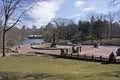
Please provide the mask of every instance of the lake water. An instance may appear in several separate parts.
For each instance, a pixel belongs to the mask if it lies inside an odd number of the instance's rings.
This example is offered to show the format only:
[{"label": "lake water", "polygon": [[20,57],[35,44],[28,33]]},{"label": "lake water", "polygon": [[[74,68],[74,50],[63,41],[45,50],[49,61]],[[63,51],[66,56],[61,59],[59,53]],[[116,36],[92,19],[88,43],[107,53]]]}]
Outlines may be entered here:
[{"label": "lake water", "polygon": [[45,41],[42,39],[25,39],[21,41],[21,44],[26,45],[30,45],[36,43],[36,44],[43,43]]}]

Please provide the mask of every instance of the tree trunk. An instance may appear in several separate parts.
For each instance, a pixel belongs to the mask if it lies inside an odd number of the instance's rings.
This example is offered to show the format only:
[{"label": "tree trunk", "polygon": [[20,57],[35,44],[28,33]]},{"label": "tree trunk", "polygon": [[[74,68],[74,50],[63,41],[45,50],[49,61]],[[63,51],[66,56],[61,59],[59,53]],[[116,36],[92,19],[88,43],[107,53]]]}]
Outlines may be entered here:
[{"label": "tree trunk", "polygon": [[94,41],[93,30],[92,31],[92,44]]},{"label": "tree trunk", "polygon": [[3,33],[3,52],[2,57],[5,57],[6,55],[6,34],[4,30]]},{"label": "tree trunk", "polygon": [[53,30],[53,39],[50,47],[54,47],[56,44],[56,43],[55,40],[56,42],[55,36],[55,32]]}]

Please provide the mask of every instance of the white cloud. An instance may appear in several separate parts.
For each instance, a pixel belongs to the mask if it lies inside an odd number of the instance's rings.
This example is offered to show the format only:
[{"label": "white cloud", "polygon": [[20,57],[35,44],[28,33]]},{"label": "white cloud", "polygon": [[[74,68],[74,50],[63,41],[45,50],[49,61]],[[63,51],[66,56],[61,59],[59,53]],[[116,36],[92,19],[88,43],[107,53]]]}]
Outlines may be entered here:
[{"label": "white cloud", "polygon": [[84,2],[80,0],[77,0],[74,4],[75,7],[79,7],[84,4]]},{"label": "white cloud", "polygon": [[51,20],[51,19],[56,17],[56,11],[58,11],[61,5],[65,0],[54,0],[50,1],[45,1],[39,2],[27,13],[30,14],[35,20],[32,22],[42,24],[47,22]]},{"label": "white cloud", "polygon": [[[11,26],[17,21],[13,19],[9,19],[8,22],[8,26]],[[20,22],[17,22],[16,26],[20,28],[22,26],[23,26],[22,22],[18,21]]]},{"label": "white cloud", "polygon": [[84,8],[83,11],[91,11],[97,9],[93,7],[87,7],[89,8]]},{"label": "white cloud", "polygon": [[71,16],[67,17],[69,18],[73,18],[82,16],[80,15],[82,14],[76,14]]}]

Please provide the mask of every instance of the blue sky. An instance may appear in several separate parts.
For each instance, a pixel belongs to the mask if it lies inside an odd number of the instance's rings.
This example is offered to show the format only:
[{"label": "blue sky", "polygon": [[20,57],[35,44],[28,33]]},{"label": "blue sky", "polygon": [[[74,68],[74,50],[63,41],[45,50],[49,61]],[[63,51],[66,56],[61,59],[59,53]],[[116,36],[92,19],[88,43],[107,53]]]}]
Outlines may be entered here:
[{"label": "blue sky", "polygon": [[38,26],[41,25],[43,25],[48,22],[53,18],[63,18],[72,19],[76,21],[76,20],[83,19],[91,12],[93,12],[101,14],[106,14],[111,11],[116,11],[120,9],[119,6],[111,7],[109,7],[109,5],[112,0],[50,0],[52,1],[38,2],[36,6],[34,6],[34,8],[29,11],[28,14],[34,17],[35,19],[30,23]]}]

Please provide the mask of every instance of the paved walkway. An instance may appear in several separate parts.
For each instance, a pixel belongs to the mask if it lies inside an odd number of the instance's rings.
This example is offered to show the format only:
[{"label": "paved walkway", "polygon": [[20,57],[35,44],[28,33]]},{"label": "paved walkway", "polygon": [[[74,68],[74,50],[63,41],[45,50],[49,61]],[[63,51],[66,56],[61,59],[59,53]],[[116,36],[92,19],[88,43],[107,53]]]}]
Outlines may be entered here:
[{"label": "paved walkway", "polygon": [[[98,48],[93,48],[93,46],[87,45],[82,45],[82,52],[80,54],[92,55],[97,56],[101,56],[108,57],[112,51],[113,52],[114,52],[115,55],[116,53],[116,52],[119,47],[120,46],[102,46]],[[60,55],[60,50],[44,50],[32,49],[30,45],[19,45],[21,46],[17,46],[12,48],[13,50],[17,50],[19,53],[19,54],[23,53],[21,54],[27,54],[34,53],[35,52],[48,54],[53,55]]]},{"label": "paved walkway", "polygon": [[17,48],[17,51],[21,54],[28,54],[36,52],[40,53],[44,53],[54,55],[60,55],[60,50],[44,50],[32,49],[30,45],[21,45],[19,46],[13,47],[12,50],[16,50]]},{"label": "paved walkway", "polygon": [[98,48],[94,48],[91,46],[86,45],[88,46],[83,46],[82,51],[81,55],[82,54],[87,54],[88,55],[101,56],[107,57],[113,52],[116,56],[116,52],[119,47],[117,46],[101,46]]}]

